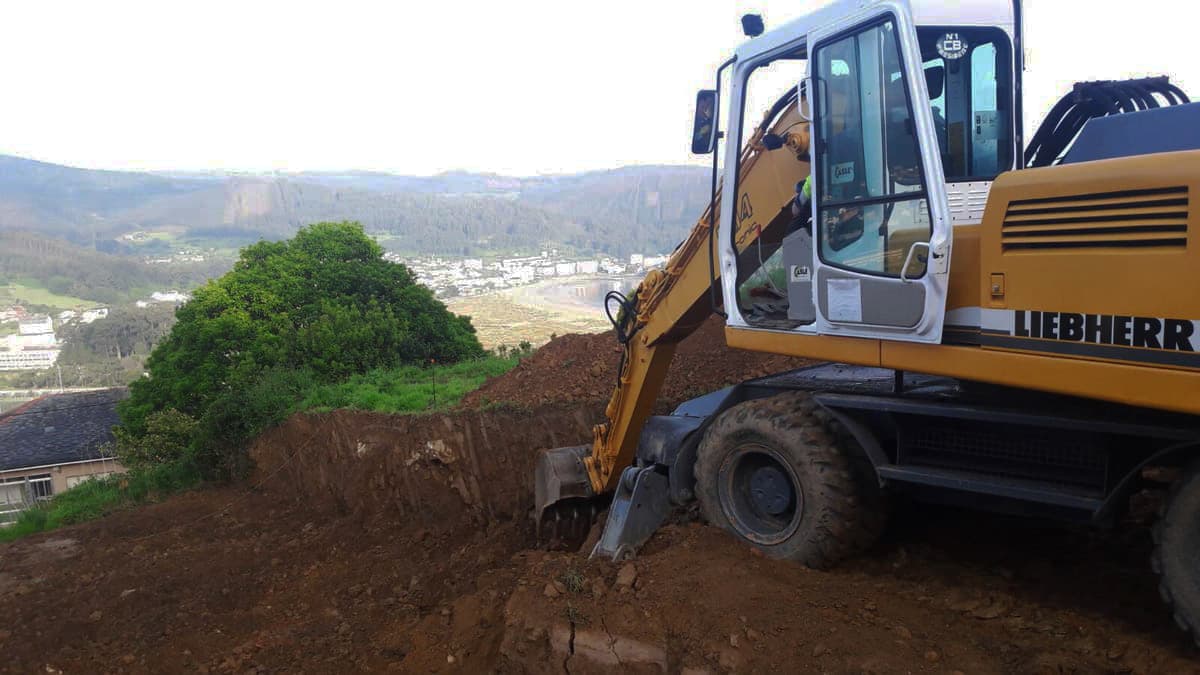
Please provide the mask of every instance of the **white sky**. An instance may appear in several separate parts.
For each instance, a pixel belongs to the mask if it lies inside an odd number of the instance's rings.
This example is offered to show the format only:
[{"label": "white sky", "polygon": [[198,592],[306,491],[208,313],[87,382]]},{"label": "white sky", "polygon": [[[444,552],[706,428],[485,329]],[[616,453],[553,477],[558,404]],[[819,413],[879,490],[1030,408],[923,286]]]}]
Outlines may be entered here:
[{"label": "white sky", "polygon": [[[608,168],[626,164],[695,162],[687,151],[695,89],[710,86],[714,70],[742,39],[738,18],[745,11],[760,11],[771,28],[820,3],[803,0],[685,0],[325,1],[207,0],[194,2],[118,0],[12,2],[0,3],[0,152],[90,168],[145,169],[319,170],[364,169],[420,174],[459,169],[526,175]],[[1177,0],[1106,1],[1026,0],[1029,67],[1026,78],[1026,125],[1032,127],[1073,81],[1167,73],[1188,92],[1200,97],[1200,59],[1196,55],[1196,10]]]}]

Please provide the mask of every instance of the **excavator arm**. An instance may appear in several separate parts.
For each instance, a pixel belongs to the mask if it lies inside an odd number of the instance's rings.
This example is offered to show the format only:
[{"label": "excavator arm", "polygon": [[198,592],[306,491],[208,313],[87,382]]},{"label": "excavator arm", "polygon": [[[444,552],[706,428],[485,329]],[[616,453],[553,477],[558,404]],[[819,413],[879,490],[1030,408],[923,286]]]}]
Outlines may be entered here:
[{"label": "excavator arm", "polygon": [[[709,256],[715,256],[712,222],[717,222],[722,197],[719,192],[687,237],[672,254],[664,269],[649,272],[629,299],[623,302],[614,323],[623,346],[619,378],[606,409],[606,422],[594,426],[592,445],[546,451],[539,459],[535,479],[536,515],[542,533],[547,523],[555,524],[550,538],[570,538],[584,532],[595,512],[594,498],[617,491],[623,471],[634,462],[642,429],[655,405],[678,343],[698,328],[713,311],[712,285],[720,280],[720,269]],[[774,106],[746,144],[739,163],[738,206],[735,210],[735,240],[740,259],[754,262],[738,266],[740,275],[753,273],[764,258],[761,248],[753,255],[752,247],[762,247],[764,240],[779,241],[793,218],[790,206],[798,183],[808,175],[808,124],[799,118],[793,95],[790,106]]]}]

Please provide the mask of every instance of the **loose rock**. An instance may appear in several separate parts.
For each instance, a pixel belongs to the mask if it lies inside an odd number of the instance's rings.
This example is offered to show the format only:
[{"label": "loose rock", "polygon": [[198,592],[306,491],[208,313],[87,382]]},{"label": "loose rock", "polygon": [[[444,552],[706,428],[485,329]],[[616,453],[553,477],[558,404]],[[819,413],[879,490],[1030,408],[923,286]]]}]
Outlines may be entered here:
[{"label": "loose rock", "polygon": [[638,576],[638,572],[634,563],[628,562],[618,572],[615,583],[616,587],[621,588],[631,588],[634,584]]}]

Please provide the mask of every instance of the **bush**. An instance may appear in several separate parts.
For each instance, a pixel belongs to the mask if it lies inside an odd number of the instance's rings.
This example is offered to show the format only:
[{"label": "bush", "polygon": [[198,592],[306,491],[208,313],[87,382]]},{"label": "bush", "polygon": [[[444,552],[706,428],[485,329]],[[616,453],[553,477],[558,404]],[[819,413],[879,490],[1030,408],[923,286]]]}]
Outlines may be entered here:
[{"label": "bush", "polygon": [[[427,362],[452,363],[484,356],[469,319],[451,314],[404,266],[383,260],[381,248],[354,223],[320,223],[303,229],[289,242],[260,242],[244,249],[232,271],[197,290],[191,300],[180,308],[173,329],[146,360],[147,377],[132,383],[129,397],[119,408],[127,445],[151,433],[151,416],[173,410],[198,422],[190,452],[206,475],[213,477],[235,476],[246,469],[244,446],[250,438],[283,418],[311,387],[376,370]],[[140,447],[141,453],[152,457],[156,453]]]},{"label": "bush", "polygon": [[116,454],[127,468],[137,469],[172,461],[182,460],[186,457],[197,427],[197,420],[173,408],[152,413],[146,417],[144,433],[134,434],[124,427],[115,427],[116,445]]},{"label": "bush", "polygon": [[317,384],[313,374],[307,370],[288,370],[277,368],[264,373],[247,387],[232,390],[211,403],[199,421],[192,448],[195,458],[209,478],[234,479],[242,476],[250,469],[245,449],[251,440],[267,429],[280,423],[294,410],[296,405]]}]

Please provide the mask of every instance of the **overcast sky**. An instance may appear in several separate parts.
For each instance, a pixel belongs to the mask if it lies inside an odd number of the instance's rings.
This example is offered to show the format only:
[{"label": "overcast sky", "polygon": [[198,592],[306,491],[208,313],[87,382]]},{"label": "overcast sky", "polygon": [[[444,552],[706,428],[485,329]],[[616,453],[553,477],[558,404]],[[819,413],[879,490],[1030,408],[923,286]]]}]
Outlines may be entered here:
[{"label": "overcast sky", "polygon": [[[821,4],[803,0],[715,1],[682,0],[408,1],[368,2],[111,0],[4,2],[0,8],[0,152],[90,168],[145,169],[317,170],[362,169],[424,174],[456,169],[526,175],[608,168],[626,164],[695,162],[687,152],[694,91],[710,84],[714,70],[742,39],[738,18],[744,11],[761,11],[770,28]],[[1108,1],[1028,0],[1027,124],[1034,126],[1070,83],[1080,80],[1168,73],[1187,91],[1200,96],[1196,27],[1186,4],[1168,0]]]}]

